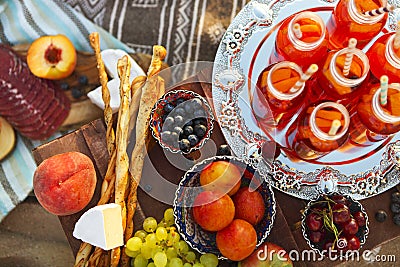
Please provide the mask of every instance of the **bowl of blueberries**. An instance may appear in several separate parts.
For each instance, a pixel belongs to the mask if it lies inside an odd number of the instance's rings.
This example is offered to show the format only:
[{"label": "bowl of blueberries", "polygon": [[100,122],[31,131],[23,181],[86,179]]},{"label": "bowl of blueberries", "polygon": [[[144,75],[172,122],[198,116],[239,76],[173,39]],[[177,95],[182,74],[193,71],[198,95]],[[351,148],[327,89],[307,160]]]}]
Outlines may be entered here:
[{"label": "bowl of blueberries", "polygon": [[201,96],[194,92],[186,90],[173,90],[168,92],[160,99],[155,104],[151,113],[150,120],[150,128],[153,136],[163,148],[173,153],[180,153],[187,154],[199,149],[203,146],[205,142],[209,139],[213,129],[213,125],[214,117],[211,108],[206,100]]}]

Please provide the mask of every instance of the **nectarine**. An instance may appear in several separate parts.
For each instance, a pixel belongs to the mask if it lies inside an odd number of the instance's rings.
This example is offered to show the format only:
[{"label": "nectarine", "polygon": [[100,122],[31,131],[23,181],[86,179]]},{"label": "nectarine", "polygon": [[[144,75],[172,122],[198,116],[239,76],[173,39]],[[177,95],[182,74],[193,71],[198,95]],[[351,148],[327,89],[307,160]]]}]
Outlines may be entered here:
[{"label": "nectarine", "polygon": [[264,201],[260,193],[256,191],[251,191],[248,187],[244,187],[239,189],[239,191],[235,195],[231,196],[235,206],[235,218],[241,219],[245,220],[251,224],[254,225],[258,224],[262,219],[264,215],[265,211],[265,206]]},{"label": "nectarine", "polygon": [[194,220],[198,224],[204,229],[208,231],[217,231],[222,229],[231,223],[234,217],[235,211],[234,203],[230,197],[226,194],[222,195],[218,193],[211,191],[203,191],[197,195],[194,201],[193,208],[192,208]]},{"label": "nectarine", "polygon": [[214,161],[203,169],[200,174],[200,183],[204,188],[206,190],[217,190],[223,193],[227,193],[231,196],[239,190],[240,186],[242,173],[236,165],[227,161]]},{"label": "nectarine", "polygon": [[27,54],[27,63],[30,70],[33,74],[39,77],[53,80],[57,80],[65,78],[72,74],[75,68],[77,60],[77,56],[75,48],[71,41],[65,35],[44,36],[40,37],[33,42],[29,48]]},{"label": "nectarine", "polygon": [[68,215],[81,211],[90,201],[94,193],[96,185],[96,174],[93,163],[89,157],[79,152],[68,152],[53,156],[45,160],[39,165],[34,174],[33,180],[34,192],[40,204],[49,212],[56,215]]},{"label": "nectarine", "polygon": [[234,219],[228,226],[221,230],[217,232],[216,239],[217,246],[220,251],[222,255],[231,260],[235,261],[239,261],[244,259],[247,257],[255,250],[257,242],[257,235],[255,230],[253,226],[247,222],[243,220],[239,219]]}]

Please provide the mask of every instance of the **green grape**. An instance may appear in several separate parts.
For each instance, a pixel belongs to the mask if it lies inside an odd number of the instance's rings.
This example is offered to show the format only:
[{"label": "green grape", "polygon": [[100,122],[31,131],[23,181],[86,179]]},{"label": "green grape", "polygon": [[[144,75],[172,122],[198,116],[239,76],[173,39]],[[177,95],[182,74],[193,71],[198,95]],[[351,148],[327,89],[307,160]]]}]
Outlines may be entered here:
[{"label": "green grape", "polygon": [[125,248],[125,254],[130,257],[133,258],[134,258],[141,253],[139,252],[141,251],[132,251],[127,248]]},{"label": "green grape", "polygon": [[191,266],[195,267],[206,267],[202,264],[200,263],[196,263]]},{"label": "green grape", "polygon": [[182,266],[185,267],[192,267],[192,264],[190,263],[186,263]]},{"label": "green grape", "polygon": [[146,232],[150,233],[154,232],[157,227],[157,223],[158,224],[155,218],[151,217],[147,217],[144,221],[143,224],[143,228]]},{"label": "green grape", "polygon": [[170,233],[168,235],[167,241],[169,246],[173,246],[174,244],[179,242],[180,238],[179,234],[178,233],[174,231],[170,231]]},{"label": "green grape", "polygon": [[156,235],[153,233],[151,233],[147,235],[145,239],[147,244],[148,244],[148,246],[152,248],[156,248],[157,247],[157,243],[158,241]]},{"label": "green grape", "polygon": [[147,236],[147,232],[143,230],[139,230],[135,232],[134,236],[137,237],[141,238],[142,240],[143,241],[144,241],[146,236]]},{"label": "green grape", "polygon": [[147,259],[150,259],[152,255],[152,248],[147,244],[149,243],[145,242],[142,244],[141,251],[141,255]]},{"label": "green grape", "polygon": [[162,241],[167,239],[168,235],[168,233],[165,227],[158,227],[156,230],[156,236],[158,240]]},{"label": "green grape", "polygon": [[172,258],[169,263],[169,267],[182,267],[183,265],[183,261],[179,258]]},{"label": "green grape", "polygon": [[169,259],[177,257],[177,253],[175,249],[175,248],[172,247],[168,247],[166,250],[166,254],[168,259],[171,260]]},{"label": "green grape", "polygon": [[154,259],[155,254],[158,252],[163,252],[163,248],[160,246],[157,247],[152,249],[152,258]]},{"label": "green grape", "polygon": [[214,267],[218,266],[218,259],[216,255],[209,253],[207,253],[200,256],[200,263],[204,265],[206,267]]},{"label": "green grape", "polygon": [[126,245],[127,249],[131,250],[132,251],[139,251],[142,246],[142,241],[140,237],[136,237],[134,236],[127,241]]},{"label": "green grape", "polygon": [[165,228],[169,226],[164,220],[163,218],[158,224],[158,227],[164,227]]},{"label": "green grape", "polygon": [[133,266],[136,267],[147,267],[148,262],[148,258],[147,260],[142,254],[139,254],[134,260]]},{"label": "green grape", "polygon": [[175,249],[177,250],[178,254],[183,255],[184,255],[189,251],[189,247],[185,241],[184,240],[180,240],[180,241],[174,244]]},{"label": "green grape", "polygon": [[188,251],[186,255],[185,256],[186,261],[191,262],[189,263],[194,263],[196,259],[196,254],[192,251]]},{"label": "green grape", "polygon": [[155,267],[157,266],[153,263],[155,262],[151,262],[149,263],[148,263],[147,267]]},{"label": "green grape", "polygon": [[165,210],[164,215],[164,219],[167,224],[173,225],[174,224],[174,220],[173,209],[171,208],[169,208]]},{"label": "green grape", "polygon": [[160,252],[158,252],[154,255],[153,260],[156,267],[165,267],[167,264],[168,258],[167,260],[167,256],[164,251],[163,253],[162,251]]}]

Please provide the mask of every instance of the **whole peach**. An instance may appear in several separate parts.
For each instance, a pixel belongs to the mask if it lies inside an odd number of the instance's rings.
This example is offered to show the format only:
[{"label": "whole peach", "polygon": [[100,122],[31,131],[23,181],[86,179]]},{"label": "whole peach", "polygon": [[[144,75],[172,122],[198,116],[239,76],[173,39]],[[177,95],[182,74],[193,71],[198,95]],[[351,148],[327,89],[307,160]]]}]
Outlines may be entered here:
[{"label": "whole peach", "polygon": [[220,251],[222,255],[231,260],[235,261],[239,261],[244,259],[250,255],[255,250],[257,242],[257,235],[255,230],[253,226],[249,223],[243,220],[239,219],[234,219],[228,226],[221,230],[217,232],[216,239],[217,246]]},{"label": "whole peach", "polygon": [[263,198],[259,192],[250,190],[249,187],[242,187],[236,194],[231,197],[235,205],[235,218],[241,219],[245,220],[251,224],[254,225],[258,224],[262,219],[264,215],[265,211],[265,206]]},{"label": "whole peach", "polygon": [[59,216],[68,215],[81,211],[91,200],[95,190],[97,178],[93,163],[89,157],[79,152],[68,152],[53,156],[43,161],[37,168],[34,174],[33,180],[34,192],[39,202],[45,209],[51,213]]},{"label": "whole peach", "polygon": [[231,196],[239,190],[240,186],[242,173],[238,167],[234,164],[227,161],[214,161],[207,166],[201,171],[200,176],[200,183],[204,188],[206,190],[217,190],[223,193],[226,193]]},{"label": "whole peach", "polygon": [[218,193],[211,191],[203,191],[197,195],[194,201],[193,208],[193,214],[195,222],[201,226],[204,229],[208,231],[217,231],[222,229],[231,223],[234,217],[235,209],[234,204],[231,198],[227,194],[222,195]]}]

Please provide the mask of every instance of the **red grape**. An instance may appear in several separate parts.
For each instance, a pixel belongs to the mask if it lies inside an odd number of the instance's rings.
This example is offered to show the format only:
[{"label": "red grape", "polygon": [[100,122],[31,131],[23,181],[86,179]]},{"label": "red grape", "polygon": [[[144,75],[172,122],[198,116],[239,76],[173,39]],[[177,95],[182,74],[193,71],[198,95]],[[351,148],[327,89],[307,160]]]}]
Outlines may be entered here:
[{"label": "red grape", "polygon": [[339,204],[343,204],[347,206],[348,205],[348,201],[347,198],[341,195],[335,195],[331,197],[331,201],[332,199],[335,203]]},{"label": "red grape", "polygon": [[340,204],[336,204],[332,207],[333,215],[333,219],[334,223],[338,224],[342,224],[350,220],[351,216],[350,217],[350,212],[347,206],[343,204],[339,203]]},{"label": "red grape", "polygon": [[347,248],[350,250],[358,250],[360,247],[360,241],[358,237],[356,236],[354,236],[350,238],[347,241]]},{"label": "red grape", "polygon": [[312,231],[316,231],[320,230],[323,224],[323,222],[321,216],[316,213],[310,213],[306,218],[306,225],[308,229]]},{"label": "red grape", "polygon": [[314,243],[318,243],[322,241],[325,238],[326,232],[324,228],[323,228],[319,231],[310,231],[309,233],[309,237],[310,241]]}]

